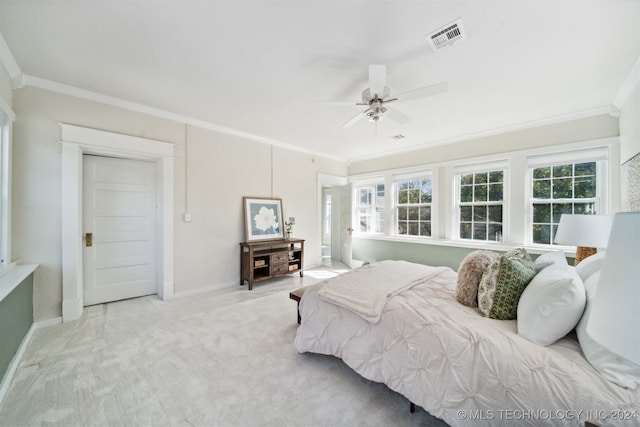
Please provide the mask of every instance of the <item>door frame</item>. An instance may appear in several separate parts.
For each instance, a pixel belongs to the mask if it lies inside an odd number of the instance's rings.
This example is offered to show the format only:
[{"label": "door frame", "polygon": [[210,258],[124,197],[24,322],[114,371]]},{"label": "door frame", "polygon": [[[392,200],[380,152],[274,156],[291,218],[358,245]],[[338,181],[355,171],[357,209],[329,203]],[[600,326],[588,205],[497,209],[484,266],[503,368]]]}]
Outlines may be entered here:
[{"label": "door frame", "polygon": [[[347,178],[345,177],[338,176],[320,173],[317,173],[317,207],[318,243],[318,254],[317,265],[322,265],[322,226],[323,222],[322,213],[322,186],[341,186],[347,184]],[[332,246],[336,236],[334,236],[332,231]],[[340,245],[342,245],[342,235],[340,235]],[[337,219],[332,217],[332,223]],[[332,251],[332,258],[334,257],[333,250]]]},{"label": "door frame", "polygon": [[61,123],[62,163],[62,202],[62,275],[63,283],[62,314],[63,322],[79,319],[83,311],[83,214],[82,203],[84,154],[101,155],[128,159],[153,161],[156,165],[158,201],[156,236],[158,248],[157,255],[157,295],[164,300],[171,298],[174,293],[174,260],[173,256],[174,242],[173,236],[174,176],[174,144],[154,140]]}]

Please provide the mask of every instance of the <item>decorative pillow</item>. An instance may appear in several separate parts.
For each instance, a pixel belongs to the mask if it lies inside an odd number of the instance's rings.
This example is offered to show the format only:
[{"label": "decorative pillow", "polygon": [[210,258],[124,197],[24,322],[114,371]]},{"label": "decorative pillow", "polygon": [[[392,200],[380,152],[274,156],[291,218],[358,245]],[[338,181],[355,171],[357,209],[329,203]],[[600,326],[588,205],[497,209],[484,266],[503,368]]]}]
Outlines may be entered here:
[{"label": "decorative pillow", "polygon": [[601,269],[604,259],[604,252],[599,252],[582,260],[575,268],[577,272],[583,281],[584,282],[593,274]]},{"label": "decorative pillow", "polygon": [[[587,334],[586,329],[587,324],[590,314],[599,280],[600,271],[594,273],[584,282],[587,298],[586,307],[581,319],[576,328],[577,335],[582,351],[589,362],[595,368],[606,378],[610,381],[620,386],[632,389],[636,389],[640,383],[640,366],[637,365],[611,352],[606,348],[595,341]],[[637,325],[629,325],[630,328],[637,328]],[[592,258],[597,255],[594,255],[586,259]],[[578,266],[581,264],[587,260],[581,262]]]},{"label": "decorative pillow", "polygon": [[503,320],[515,319],[517,315],[517,308],[520,297],[525,288],[536,273],[535,266],[528,253],[522,248],[518,248],[498,257],[487,269],[481,279],[478,290],[478,306],[482,314],[486,317]]},{"label": "decorative pillow", "polygon": [[465,257],[459,266],[458,273],[457,286],[455,290],[455,298],[461,303],[470,307],[477,307],[477,303],[478,287],[483,274],[489,265],[498,257],[498,253],[482,250],[472,252]]},{"label": "decorative pillow", "polygon": [[567,266],[565,260],[565,266],[555,264],[545,268],[535,275],[520,297],[517,310],[517,326],[519,335],[539,345],[546,346],[551,344],[563,337],[574,328],[580,319],[584,310],[586,302],[586,292],[582,281],[574,268]]},{"label": "decorative pillow", "polygon": [[567,260],[564,251],[561,250],[557,251],[546,253],[536,258],[534,262],[535,263],[536,271],[539,272],[545,268],[553,265],[568,266]]}]

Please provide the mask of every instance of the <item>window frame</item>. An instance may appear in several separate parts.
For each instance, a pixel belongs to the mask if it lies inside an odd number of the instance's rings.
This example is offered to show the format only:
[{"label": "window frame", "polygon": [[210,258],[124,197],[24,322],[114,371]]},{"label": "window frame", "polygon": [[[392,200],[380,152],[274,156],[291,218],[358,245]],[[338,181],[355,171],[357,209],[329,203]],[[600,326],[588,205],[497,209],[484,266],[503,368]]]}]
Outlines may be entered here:
[{"label": "window frame", "polygon": [[0,272],[4,271],[12,266],[11,249],[11,191],[12,147],[12,139],[13,123],[15,120],[15,114],[7,103],[0,96]]},{"label": "window frame", "polygon": [[[453,168],[453,215],[452,236],[454,240],[468,242],[494,244],[501,244],[508,240],[509,223],[507,214],[508,200],[509,176],[509,162],[506,160],[500,160],[491,162],[475,164],[461,165]],[[499,205],[502,207],[501,220],[501,230],[500,240],[465,238],[462,237],[460,231],[462,221],[461,214],[461,210],[462,206],[496,206]],[[462,176],[472,174],[474,175],[492,172],[502,172],[502,200],[499,202],[487,200],[486,202],[461,202]],[[488,226],[490,222],[488,218],[485,222]]]},{"label": "window frame", "polygon": [[[387,186],[383,177],[377,177],[364,180],[358,180],[353,183],[353,198],[354,202],[352,204],[353,214],[354,234],[363,236],[372,235],[385,235],[387,215],[385,211],[387,207],[386,204],[388,196]],[[379,231],[375,227],[373,232],[370,226],[368,231],[361,231],[360,220],[361,216],[360,211],[361,207],[360,200],[360,190],[368,187],[372,187],[371,218],[370,224],[376,224],[380,225],[379,213],[376,201],[377,201],[378,193],[377,187],[382,185],[384,190],[384,202],[382,208],[383,219]]]},{"label": "window frame", "polygon": [[[555,250],[562,249],[570,257],[575,253],[575,247],[568,247],[545,245],[535,245],[531,243],[531,218],[529,167],[535,163],[540,164],[541,159],[556,159],[561,162],[565,159],[579,159],[579,153],[598,152],[603,153],[603,169],[599,176],[605,181],[602,186],[603,196],[600,201],[601,212],[607,214],[619,210],[621,201],[619,191],[620,180],[619,172],[620,149],[618,136],[605,137],[564,143],[554,145],[550,143],[543,145],[492,154],[449,159],[430,163],[428,161],[412,166],[350,174],[348,180],[354,187],[365,181],[374,179],[381,183],[383,179],[387,190],[385,229],[384,233],[354,235],[355,238],[364,239],[468,248],[506,251],[518,247],[526,247],[531,253],[540,254]],[[457,239],[458,221],[457,217],[454,171],[474,170],[501,163],[505,166],[503,194],[503,242]],[[415,177],[426,172],[431,173],[433,190],[432,203],[432,238],[398,235],[393,228],[396,223],[393,202],[395,195],[388,192],[394,189],[393,181],[399,176]],[[354,214],[355,204],[351,206]]]},{"label": "window frame", "polygon": [[[433,237],[434,233],[435,198],[436,191],[432,171],[430,170],[423,170],[413,173],[392,174],[391,178],[391,209],[392,214],[390,235],[396,236],[402,238],[413,238],[428,239]],[[426,235],[402,234],[398,233],[399,220],[397,185],[398,183],[412,181],[420,181],[429,179],[431,188],[431,201],[427,203],[408,203],[403,205],[417,207],[419,208],[428,207],[430,211],[429,221],[429,228],[430,232],[428,236]]]},{"label": "window frame", "polygon": [[[606,215],[610,213],[611,198],[605,190],[609,188],[611,178],[609,170],[609,163],[613,161],[609,147],[596,147],[590,148],[564,151],[536,156],[527,157],[526,181],[527,185],[526,192],[526,217],[525,244],[534,247],[556,248],[563,246],[552,243],[542,243],[534,242],[534,203],[548,200],[550,204],[575,203],[593,201],[595,213]],[[554,199],[552,194],[550,199],[535,198],[533,193],[534,187],[534,170],[539,168],[574,165],[571,178],[575,178],[575,165],[594,161],[596,165],[596,197],[577,199],[575,197]],[[550,212],[550,217],[553,236],[553,212]]]}]

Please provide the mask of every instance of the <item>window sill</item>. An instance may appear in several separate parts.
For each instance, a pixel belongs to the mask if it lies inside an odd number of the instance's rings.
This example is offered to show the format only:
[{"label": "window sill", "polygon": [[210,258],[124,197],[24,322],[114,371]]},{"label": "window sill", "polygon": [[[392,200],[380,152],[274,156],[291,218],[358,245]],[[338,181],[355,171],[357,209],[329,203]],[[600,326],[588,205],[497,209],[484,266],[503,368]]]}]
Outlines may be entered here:
[{"label": "window sill", "polygon": [[4,271],[0,273],[0,302],[7,296],[26,278],[35,271],[39,264],[32,264],[18,265],[14,263],[8,266]]},{"label": "window sill", "polygon": [[403,243],[419,244],[441,246],[457,247],[482,250],[507,251],[517,248],[523,248],[529,253],[538,255],[556,251],[563,250],[566,257],[575,258],[575,247],[555,246],[551,247],[539,245],[528,245],[499,242],[455,240],[428,238],[379,235],[354,235],[353,239],[389,241]]}]

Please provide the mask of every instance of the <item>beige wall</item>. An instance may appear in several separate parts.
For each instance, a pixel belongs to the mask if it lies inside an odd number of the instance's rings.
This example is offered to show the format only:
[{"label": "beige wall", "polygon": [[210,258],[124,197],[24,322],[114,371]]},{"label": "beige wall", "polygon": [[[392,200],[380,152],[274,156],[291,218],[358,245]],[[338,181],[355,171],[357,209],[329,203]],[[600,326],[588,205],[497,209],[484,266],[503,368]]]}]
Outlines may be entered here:
[{"label": "beige wall", "polygon": [[[316,211],[317,196],[316,174],[321,173],[346,176],[346,165],[326,159],[314,159],[308,155],[194,127],[189,127],[189,163],[185,157],[186,125],[34,88],[26,88],[13,92],[13,107],[17,117],[14,125],[13,226],[13,257],[22,263],[40,263],[34,282],[34,319],[41,320],[60,316],[62,296],[61,247],[61,151],[59,122],[66,123],[159,140],[176,144],[174,195],[175,199],[175,290],[177,294],[239,283],[239,242],[245,239],[242,213],[242,196],[282,197],[285,216],[296,216],[295,236],[307,239],[305,247],[307,266],[319,259],[319,236]],[[186,194],[192,221],[186,224],[182,219],[186,208]]]},{"label": "beige wall", "polygon": [[640,84],[638,84],[621,109],[619,121],[620,121],[621,155],[621,162],[623,163],[629,160],[640,152]]},{"label": "beige wall", "polygon": [[460,159],[464,159],[541,147],[552,146],[609,137],[618,136],[619,132],[617,119],[608,115],[602,115],[572,121],[537,127],[529,129],[469,140],[452,144],[437,146],[365,161],[353,162],[349,168],[350,175],[414,166],[435,164]]},{"label": "beige wall", "polygon": [[[185,146],[187,127],[183,124],[34,88],[21,89],[11,93],[8,76],[0,69],[0,93],[6,101],[12,99],[17,118],[14,126],[13,227],[13,259],[25,263],[40,263],[34,282],[34,312],[36,321],[61,316],[62,285],[61,280],[61,154],[59,122],[67,123],[176,143],[174,224],[175,228],[175,291],[179,293],[237,284],[239,280],[238,242],[244,239],[241,196],[278,197],[283,199],[285,217],[296,216],[295,236],[307,239],[306,248],[307,266],[320,260],[319,248],[317,173],[346,176],[347,166],[339,162],[189,126],[189,158],[187,163]],[[350,174],[355,174],[425,164],[600,138],[618,135],[618,120],[609,116],[600,116],[515,132],[354,163],[348,167]],[[624,106],[620,123],[628,135],[637,135],[629,141],[636,153],[640,151],[632,108]],[[193,221],[185,224],[183,217],[187,203]],[[637,89],[631,98],[637,103],[639,97]]]}]

